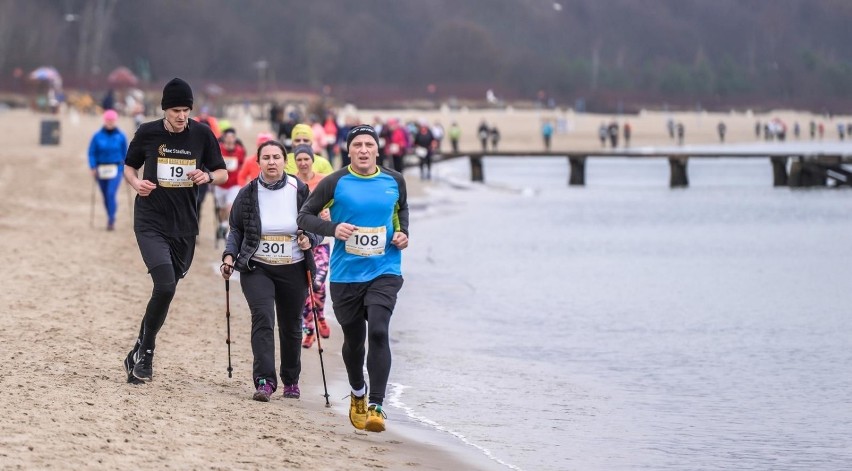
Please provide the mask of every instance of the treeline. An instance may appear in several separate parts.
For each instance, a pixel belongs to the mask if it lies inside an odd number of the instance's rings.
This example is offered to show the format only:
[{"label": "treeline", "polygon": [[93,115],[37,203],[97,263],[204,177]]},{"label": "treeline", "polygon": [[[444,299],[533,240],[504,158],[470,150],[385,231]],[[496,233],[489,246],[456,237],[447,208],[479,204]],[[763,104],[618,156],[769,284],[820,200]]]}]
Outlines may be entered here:
[{"label": "treeline", "polygon": [[541,95],[572,105],[582,97],[588,109],[656,105],[720,107],[761,104],[828,109],[852,105],[852,27],[852,2],[841,0],[563,0],[558,4],[548,0],[361,0],[357,1],[233,0],[7,0],[0,3],[0,67],[5,81],[16,67],[28,70],[44,64],[55,65],[72,85],[98,84],[115,66],[126,65],[157,87],[175,75],[247,90],[292,88],[319,92],[325,85],[334,98],[351,101],[414,98],[424,99],[469,98],[483,99],[488,88],[504,99],[536,99]]}]

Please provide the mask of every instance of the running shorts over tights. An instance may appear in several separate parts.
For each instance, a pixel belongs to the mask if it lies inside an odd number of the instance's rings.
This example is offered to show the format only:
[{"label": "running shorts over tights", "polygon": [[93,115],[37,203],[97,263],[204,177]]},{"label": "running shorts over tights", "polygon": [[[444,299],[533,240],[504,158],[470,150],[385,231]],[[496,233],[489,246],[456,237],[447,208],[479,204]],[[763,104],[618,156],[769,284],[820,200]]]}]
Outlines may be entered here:
[{"label": "running shorts over tights", "polygon": [[[341,326],[344,336],[342,354],[351,388],[358,390],[365,384],[363,369],[365,355],[367,368],[370,378],[369,403],[382,404],[384,398],[391,365],[391,353],[389,343],[389,323],[397,299],[397,295],[403,284],[403,277],[396,275],[383,275],[371,281],[351,283],[330,283],[330,291],[335,317]],[[365,341],[369,341],[369,350],[365,352]]]}]

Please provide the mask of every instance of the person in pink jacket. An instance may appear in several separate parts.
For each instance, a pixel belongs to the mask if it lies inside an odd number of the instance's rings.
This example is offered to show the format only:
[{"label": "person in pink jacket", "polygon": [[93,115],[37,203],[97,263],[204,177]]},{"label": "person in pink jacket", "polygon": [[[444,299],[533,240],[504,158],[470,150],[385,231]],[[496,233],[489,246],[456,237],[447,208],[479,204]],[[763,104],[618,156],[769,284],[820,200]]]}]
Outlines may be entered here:
[{"label": "person in pink jacket", "polygon": [[313,135],[312,147],[315,153],[320,155],[325,154],[326,133],[324,127],[318,120],[316,116],[310,116],[309,122]]},{"label": "person in pink jacket", "polygon": [[330,112],[329,111],[323,124],[323,128],[325,133],[325,139],[323,143],[326,153],[326,158],[331,161],[334,161],[335,151],[338,130],[334,113]]},{"label": "person in pink jacket", "polygon": [[406,137],[406,130],[400,125],[398,119],[389,119],[388,124],[390,131],[390,139],[386,142],[385,155],[392,157],[393,169],[399,173],[403,173],[403,158],[407,150],[408,140]]}]

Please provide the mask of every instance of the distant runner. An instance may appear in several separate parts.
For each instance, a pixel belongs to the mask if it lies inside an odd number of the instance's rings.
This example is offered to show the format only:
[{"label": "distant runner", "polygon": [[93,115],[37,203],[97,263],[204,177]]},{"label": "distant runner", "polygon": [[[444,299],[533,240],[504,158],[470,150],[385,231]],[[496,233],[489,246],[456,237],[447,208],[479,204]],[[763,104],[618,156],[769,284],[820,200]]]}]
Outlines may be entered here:
[{"label": "distant runner", "polygon": [[[193,105],[193,96],[190,84],[176,77],[164,87],[161,105],[165,115],[163,119],[141,124],[130,144],[125,161],[124,177],[138,194],[135,203],[134,231],[143,260],[153,281],[153,291],[145,312],[136,342],[124,361],[128,382],[150,381],[152,377],[152,364],[156,335],[164,323],[178,281],[186,275],[192,262],[198,230],[197,207],[198,186],[225,181],[227,174],[218,143],[209,127],[196,123],[190,124],[189,115]],[[144,165],[143,179],[138,178],[138,169]],[[202,166],[212,170],[208,172],[201,170]]]},{"label": "distant runner", "polygon": [[[260,173],[260,168],[257,162],[256,158],[249,158],[244,160],[242,165],[238,172],[237,182],[240,187],[243,187],[251,181],[255,179]],[[256,149],[260,147],[263,143],[273,139],[275,137],[271,134],[266,132],[260,132],[256,138]]]},{"label": "distant runner", "polygon": [[[330,240],[323,240],[323,242],[312,250],[316,267],[313,286],[313,298],[306,299],[303,311],[303,327],[305,334],[302,343],[302,348],[311,348],[316,339],[314,329],[314,323],[312,306],[316,308],[319,334],[324,338],[330,338],[330,329],[327,324],[324,309],[326,298],[326,280],[329,269]],[[308,186],[312,192],[317,185],[325,176],[313,170],[314,155],[311,146],[306,144],[302,144],[294,148],[293,153],[298,170],[297,177]],[[329,210],[325,209],[320,214],[321,218],[326,221],[330,220]]]},{"label": "distant runner", "polygon": [[431,171],[433,150],[436,146],[436,141],[427,123],[424,121],[419,124],[417,133],[414,138],[415,153],[419,158],[420,180],[426,180],[431,179]]},{"label": "distant runner", "polygon": [[[314,133],[311,127],[305,124],[298,124],[293,127],[291,134],[291,139],[293,148],[299,145],[306,145],[316,147],[314,141]],[[325,175],[331,174],[334,170],[329,160],[324,157],[317,155],[315,150],[314,158],[314,162],[312,167],[315,172]],[[293,175],[298,174],[298,169],[296,165],[294,156],[291,152],[287,157],[286,173]]]},{"label": "distant runner", "polygon": [[[378,137],[371,125],[360,125],[352,128],[347,137],[347,147],[351,160],[350,165],[333,173],[320,181],[299,214],[298,222],[305,230],[337,238],[331,257],[330,292],[336,317],[342,328],[344,336],[342,354],[351,388],[349,418],[355,428],[376,432],[385,431],[385,416],[382,407],[391,366],[391,353],[389,345],[389,323],[403,279],[401,272],[401,251],[408,246],[408,212],[406,186],[401,173],[377,167]],[[367,387],[364,376],[365,342],[370,338],[366,364],[370,380],[369,405],[366,400]],[[327,206],[330,211],[331,221],[323,221],[318,215]]]},{"label": "distant runner", "polygon": [[124,166],[124,159],[127,149],[127,139],[123,132],[115,126],[118,116],[115,110],[104,111],[103,118],[104,125],[91,139],[88,151],[89,165],[92,175],[96,180],[103,197],[108,219],[106,230],[110,231],[114,230],[115,219],[117,208],[117,193],[122,178]]},{"label": "distant runner", "polygon": [[213,188],[216,205],[218,209],[219,227],[217,234],[217,239],[226,239],[228,230],[228,219],[231,211],[231,207],[241,187],[238,183],[238,173],[245,160],[246,151],[242,144],[237,140],[236,132],[233,128],[229,128],[224,131],[220,140],[220,149],[228,174],[227,181]]}]

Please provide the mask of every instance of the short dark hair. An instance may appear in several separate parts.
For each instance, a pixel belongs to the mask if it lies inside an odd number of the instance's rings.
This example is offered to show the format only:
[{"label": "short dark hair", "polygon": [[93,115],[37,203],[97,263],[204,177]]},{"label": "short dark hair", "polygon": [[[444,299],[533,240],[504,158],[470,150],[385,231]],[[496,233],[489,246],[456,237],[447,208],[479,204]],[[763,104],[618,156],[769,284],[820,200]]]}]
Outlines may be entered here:
[{"label": "short dark hair", "polygon": [[259,163],[260,154],[262,149],[270,145],[275,146],[281,149],[282,153],[286,159],[287,154],[287,150],[283,144],[276,140],[270,140],[263,142],[257,149],[256,158]]}]

